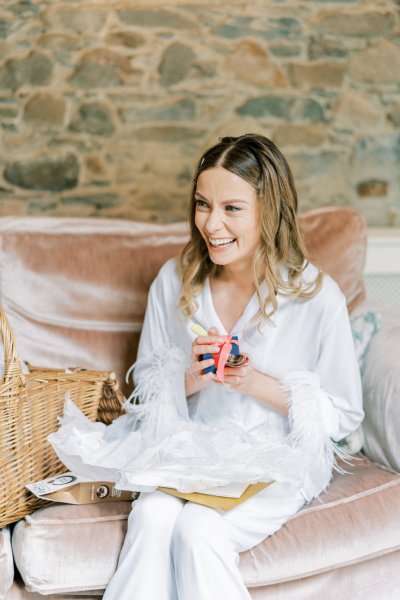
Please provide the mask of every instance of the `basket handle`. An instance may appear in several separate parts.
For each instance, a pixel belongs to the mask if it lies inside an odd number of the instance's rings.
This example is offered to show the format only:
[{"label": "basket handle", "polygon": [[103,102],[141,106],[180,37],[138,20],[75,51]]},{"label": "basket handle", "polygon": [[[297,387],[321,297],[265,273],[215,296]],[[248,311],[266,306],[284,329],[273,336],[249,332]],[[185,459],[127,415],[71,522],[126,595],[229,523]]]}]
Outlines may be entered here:
[{"label": "basket handle", "polygon": [[0,307],[0,335],[2,339],[4,347],[4,378],[6,382],[19,376],[23,380],[25,379],[23,375],[21,364],[16,351],[14,336],[7,318],[3,310]]}]

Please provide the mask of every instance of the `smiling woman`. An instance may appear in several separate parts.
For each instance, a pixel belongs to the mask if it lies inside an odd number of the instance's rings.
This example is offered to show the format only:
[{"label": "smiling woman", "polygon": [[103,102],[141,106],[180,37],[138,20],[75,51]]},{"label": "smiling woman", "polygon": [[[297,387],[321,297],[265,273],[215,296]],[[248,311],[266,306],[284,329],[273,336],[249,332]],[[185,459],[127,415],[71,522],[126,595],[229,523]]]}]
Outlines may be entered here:
[{"label": "smiling woman", "polygon": [[[232,600],[251,599],[238,570],[238,555],[277,531],[293,514],[330,484],[337,442],[356,429],[363,418],[360,378],[345,300],[337,285],[308,261],[297,222],[297,197],[289,166],[278,148],[268,139],[254,133],[235,138],[224,138],[202,156],[196,169],[190,207],[190,238],[179,259],[167,260],[151,286],[135,369],[136,389],[132,395],[141,402],[133,406],[127,401],[127,413],[102,431],[96,423],[89,424],[72,406],[67,407],[65,423],[50,440],[68,468],[83,476],[117,482],[116,488],[142,491],[128,519],[128,529],[116,571],[105,592],[103,600],[205,600],[226,597]],[[274,481],[227,512],[176,497],[158,489],[168,487],[184,492],[202,491],[222,486]],[[234,348],[243,360],[233,367],[223,361]]]},{"label": "smiling woman", "polygon": [[[317,272],[313,281],[304,281],[302,274],[307,266],[306,253],[297,221],[297,194],[289,165],[280,150],[268,138],[255,134],[249,134],[236,138],[222,138],[220,142],[205,152],[199,161],[194,179],[190,212],[191,239],[182,253],[181,261],[183,293],[180,302],[181,308],[190,317],[194,310],[193,298],[209,276],[216,290],[219,281],[226,280],[247,290],[247,294],[256,292],[260,305],[256,318],[269,320],[277,308],[276,291],[306,299],[316,295],[322,284],[322,274]],[[261,286],[264,281],[270,292],[266,295],[261,292]],[[283,276],[281,265],[287,266],[287,277]]]},{"label": "smiling woman", "polygon": [[204,171],[198,178],[195,194],[195,224],[206,243],[211,261],[215,264],[224,265],[228,268],[242,267],[251,268],[252,261],[260,239],[260,224],[258,200],[256,190],[248,183],[235,174],[219,166]]}]

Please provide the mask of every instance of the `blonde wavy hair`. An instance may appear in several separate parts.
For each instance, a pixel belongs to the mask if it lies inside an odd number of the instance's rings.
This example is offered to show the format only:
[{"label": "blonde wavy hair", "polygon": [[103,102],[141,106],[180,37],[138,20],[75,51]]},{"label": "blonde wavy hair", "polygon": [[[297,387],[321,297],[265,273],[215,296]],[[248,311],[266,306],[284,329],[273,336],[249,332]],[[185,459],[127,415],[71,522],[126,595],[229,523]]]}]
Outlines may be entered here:
[{"label": "blonde wavy hair", "polygon": [[[198,177],[207,169],[220,166],[237,175],[250,184],[256,190],[260,206],[261,232],[259,244],[254,256],[252,273],[260,309],[250,322],[270,321],[277,308],[277,294],[299,298],[306,300],[316,296],[322,285],[323,273],[319,271],[314,281],[306,283],[302,280],[302,274],[308,264],[308,257],[297,220],[297,194],[289,165],[281,152],[273,142],[264,136],[256,134],[246,134],[238,137],[224,137],[215,145],[206,151],[200,159],[195,172],[189,212],[190,239],[181,253],[180,262],[182,281],[182,295],[178,304],[186,317],[190,318],[196,311],[195,296],[203,286],[207,277],[217,277],[223,268],[210,260],[206,244],[195,224],[195,195]],[[283,279],[280,268],[284,264],[288,269],[288,280]],[[269,294],[264,296],[260,287],[265,283]]]}]

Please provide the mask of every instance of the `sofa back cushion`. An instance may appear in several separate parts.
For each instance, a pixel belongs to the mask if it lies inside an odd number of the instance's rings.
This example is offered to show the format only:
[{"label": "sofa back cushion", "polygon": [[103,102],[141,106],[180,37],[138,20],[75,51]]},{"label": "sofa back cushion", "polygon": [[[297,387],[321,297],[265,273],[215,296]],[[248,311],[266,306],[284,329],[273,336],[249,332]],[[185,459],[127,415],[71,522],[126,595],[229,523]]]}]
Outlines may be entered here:
[{"label": "sofa back cushion", "polygon": [[[19,357],[39,366],[60,367],[76,366],[115,371],[121,382],[129,366],[134,362],[149,286],[163,263],[169,258],[178,254],[187,239],[187,229],[184,223],[160,225],[117,220],[39,217],[0,217],[0,304],[8,316],[15,335]],[[366,230],[362,217],[354,210],[337,208],[323,208],[300,215],[300,222],[312,262],[317,263],[338,282],[346,296],[349,309],[353,309],[364,296],[363,270],[366,247]]]}]

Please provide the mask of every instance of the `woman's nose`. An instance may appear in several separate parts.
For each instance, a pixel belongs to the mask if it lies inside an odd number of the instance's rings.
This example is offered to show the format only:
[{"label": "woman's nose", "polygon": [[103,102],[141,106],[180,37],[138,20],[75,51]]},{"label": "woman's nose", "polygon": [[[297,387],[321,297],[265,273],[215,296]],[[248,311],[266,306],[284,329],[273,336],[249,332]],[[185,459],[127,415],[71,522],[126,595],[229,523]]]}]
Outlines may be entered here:
[{"label": "woman's nose", "polygon": [[210,211],[210,212],[207,219],[205,228],[207,232],[207,233],[211,234],[218,231],[222,229],[223,225],[223,220],[220,211],[214,209],[214,210]]}]

